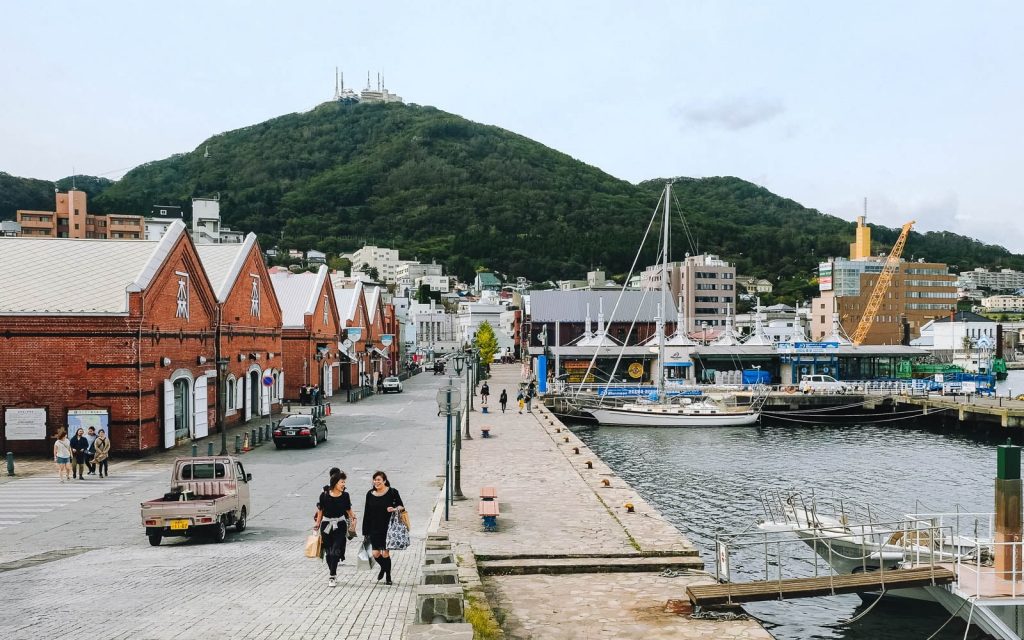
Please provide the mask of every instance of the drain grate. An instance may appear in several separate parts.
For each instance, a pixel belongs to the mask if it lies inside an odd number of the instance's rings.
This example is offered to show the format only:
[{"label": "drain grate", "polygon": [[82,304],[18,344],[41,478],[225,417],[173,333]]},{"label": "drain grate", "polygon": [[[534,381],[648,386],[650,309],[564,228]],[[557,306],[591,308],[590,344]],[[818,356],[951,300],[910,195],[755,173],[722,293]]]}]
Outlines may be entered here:
[{"label": "drain grate", "polygon": [[85,553],[94,549],[83,547],[71,547],[64,549],[60,549],[30,556],[14,561],[4,563],[0,563],[0,572],[11,571],[20,569],[29,568],[50,562],[72,557]]}]

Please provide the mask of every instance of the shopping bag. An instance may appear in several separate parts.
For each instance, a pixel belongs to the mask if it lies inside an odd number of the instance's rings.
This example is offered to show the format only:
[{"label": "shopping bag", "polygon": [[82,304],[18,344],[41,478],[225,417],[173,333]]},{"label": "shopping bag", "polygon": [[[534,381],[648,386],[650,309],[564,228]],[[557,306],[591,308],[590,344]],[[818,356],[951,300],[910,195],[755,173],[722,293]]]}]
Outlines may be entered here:
[{"label": "shopping bag", "polygon": [[319,533],[313,533],[308,535],[305,542],[305,557],[310,558],[315,558],[317,559],[321,557],[322,549],[322,541]]},{"label": "shopping bag", "polygon": [[408,531],[411,532],[411,522],[407,510],[403,509],[400,513],[400,517],[402,522],[405,526]]},{"label": "shopping bag", "polygon": [[368,536],[364,536],[357,555],[356,568],[360,570],[372,569],[374,564],[372,556],[372,546]]},{"label": "shopping bag", "polygon": [[393,512],[390,521],[386,536],[386,547],[389,551],[394,550],[403,550],[408,548],[410,544],[409,530],[402,521],[398,512]]}]

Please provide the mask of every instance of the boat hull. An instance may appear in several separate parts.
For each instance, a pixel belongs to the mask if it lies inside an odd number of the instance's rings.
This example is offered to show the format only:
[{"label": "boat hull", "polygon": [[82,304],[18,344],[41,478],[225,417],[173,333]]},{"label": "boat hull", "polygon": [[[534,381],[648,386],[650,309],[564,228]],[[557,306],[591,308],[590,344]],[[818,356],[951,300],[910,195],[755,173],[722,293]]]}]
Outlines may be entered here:
[{"label": "boat hull", "polygon": [[743,426],[755,424],[759,416],[759,412],[719,413],[713,414],[690,414],[649,412],[610,408],[595,408],[586,410],[602,425],[617,426],[684,427],[682,428],[695,427]]}]

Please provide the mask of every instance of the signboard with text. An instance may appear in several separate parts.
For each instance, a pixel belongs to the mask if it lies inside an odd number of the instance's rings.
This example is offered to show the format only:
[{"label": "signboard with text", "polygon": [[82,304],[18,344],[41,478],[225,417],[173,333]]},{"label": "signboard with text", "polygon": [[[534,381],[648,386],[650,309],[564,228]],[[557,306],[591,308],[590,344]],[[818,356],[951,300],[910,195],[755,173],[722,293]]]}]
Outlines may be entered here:
[{"label": "signboard with text", "polygon": [[69,435],[73,435],[79,428],[85,429],[87,431],[89,427],[94,427],[97,431],[103,429],[107,435],[110,433],[108,428],[109,416],[108,410],[103,409],[98,410],[68,410],[67,422]]},{"label": "signboard with text", "polygon": [[5,427],[5,435],[7,440],[41,440],[46,438],[46,410],[42,408],[7,408],[4,415]]}]

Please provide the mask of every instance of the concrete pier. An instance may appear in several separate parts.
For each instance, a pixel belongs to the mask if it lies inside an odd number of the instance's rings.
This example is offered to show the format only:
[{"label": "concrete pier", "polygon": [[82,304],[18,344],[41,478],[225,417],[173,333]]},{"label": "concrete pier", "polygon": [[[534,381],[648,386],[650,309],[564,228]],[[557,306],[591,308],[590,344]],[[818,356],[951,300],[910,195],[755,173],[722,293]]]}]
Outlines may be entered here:
[{"label": "concrete pier", "polygon": [[[772,637],[752,620],[716,621],[691,619],[686,604],[686,586],[715,582],[707,573],[695,547],[546,409],[535,402],[533,413],[520,414],[513,403],[504,414],[496,401],[503,388],[514,399],[519,383],[519,366],[492,366],[489,414],[472,414],[473,441],[463,441],[461,487],[466,499],[454,503],[448,523],[440,519],[439,527],[452,541],[461,581],[469,592],[482,592],[507,638],[635,638],[666,639],[715,638],[766,639]],[[478,512],[482,487],[494,487],[500,509],[496,532],[485,531]],[[480,429],[489,426],[491,438],[480,438]]]}]

